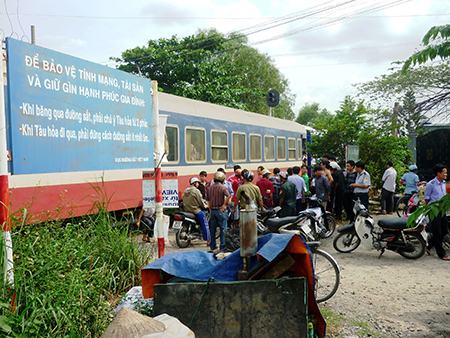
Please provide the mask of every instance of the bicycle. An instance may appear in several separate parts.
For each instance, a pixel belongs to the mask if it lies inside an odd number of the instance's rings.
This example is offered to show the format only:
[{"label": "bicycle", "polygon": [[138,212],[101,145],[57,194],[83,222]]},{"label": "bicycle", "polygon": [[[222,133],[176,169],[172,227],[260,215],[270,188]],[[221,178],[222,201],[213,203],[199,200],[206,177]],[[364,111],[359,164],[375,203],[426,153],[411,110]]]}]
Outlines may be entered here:
[{"label": "bicycle", "polygon": [[332,255],[323,250],[319,249],[320,242],[306,242],[311,251],[311,257],[314,273],[314,292],[317,303],[321,303],[330,299],[337,292],[340,282],[340,269],[338,264]]},{"label": "bicycle", "polygon": [[407,217],[419,207],[421,203],[420,201],[419,194],[420,193],[416,192],[411,195],[412,194],[406,194],[400,198],[397,202],[395,206],[395,210],[399,218],[400,217]]}]

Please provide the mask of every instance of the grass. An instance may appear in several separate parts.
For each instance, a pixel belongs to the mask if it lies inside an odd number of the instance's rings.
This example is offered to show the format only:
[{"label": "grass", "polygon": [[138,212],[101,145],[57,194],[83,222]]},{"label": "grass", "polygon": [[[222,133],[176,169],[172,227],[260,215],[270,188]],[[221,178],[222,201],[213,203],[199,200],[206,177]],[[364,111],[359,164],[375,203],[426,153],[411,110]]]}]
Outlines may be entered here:
[{"label": "grass", "polygon": [[380,333],[375,329],[373,328],[371,324],[365,321],[357,320],[355,320],[351,322],[351,324],[358,329],[356,329],[358,336],[365,337],[383,338],[387,338],[390,337],[384,334]]},{"label": "grass", "polygon": [[327,336],[332,337],[340,337],[339,334],[341,330],[345,323],[345,317],[339,314],[328,307],[324,306],[320,306],[320,310],[327,324]]},{"label": "grass", "polygon": [[351,334],[361,337],[388,338],[391,337],[384,334],[378,332],[369,322],[360,320],[354,320],[350,319],[343,315],[339,314],[330,308],[325,306],[320,307],[321,312],[325,319],[327,323],[327,336],[330,337],[343,338],[346,336],[342,333],[347,326],[354,332]]},{"label": "grass", "polygon": [[142,251],[130,236],[126,225],[111,226],[119,223],[108,213],[101,210],[98,214],[84,217],[68,222],[49,222],[38,225],[24,225],[16,226],[13,231],[15,287],[17,310],[12,313],[8,304],[12,291],[2,287],[0,298],[0,335],[19,336],[60,337],[99,337],[112,319],[112,310],[123,292],[140,283],[140,268],[150,260],[150,253]]}]

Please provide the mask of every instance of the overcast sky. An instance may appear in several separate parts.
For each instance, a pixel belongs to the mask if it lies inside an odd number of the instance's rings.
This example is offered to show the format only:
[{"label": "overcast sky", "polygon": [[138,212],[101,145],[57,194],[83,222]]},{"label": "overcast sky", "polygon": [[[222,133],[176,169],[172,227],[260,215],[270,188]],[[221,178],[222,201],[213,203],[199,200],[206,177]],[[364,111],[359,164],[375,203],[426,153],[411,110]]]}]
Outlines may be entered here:
[{"label": "overcast sky", "polygon": [[[199,29],[215,28],[222,32],[240,31],[247,33],[263,28],[261,32],[248,35],[250,44],[272,57],[276,65],[289,81],[291,90],[296,96],[296,110],[307,102],[316,102],[331,110],[335,110],[344,97],[355,93],[353,84],[366,81],[386,72],[392,61],[404,59],[420,46],[421,38],[431,26],[448,23],[450,18],[450,0],[444,0],[285,0],[281,1],[269,0],[172,0],[134,1],[102,0],[55,1],[47,0],[6,0],[8,19],[4,1],[0,6],[0,29],[8,36],[12,34],[15,38],[29,39],[30,24],[35,24],[37,33],[37,44],[92,61],[112,65],[108,57],[117,56],[126,49],[145,45],[148,40],[175,35],[182,36],[193,34]],[[279,21],[287,16],[291,22]],[[384,5],[381,10],[375,10]]]}]

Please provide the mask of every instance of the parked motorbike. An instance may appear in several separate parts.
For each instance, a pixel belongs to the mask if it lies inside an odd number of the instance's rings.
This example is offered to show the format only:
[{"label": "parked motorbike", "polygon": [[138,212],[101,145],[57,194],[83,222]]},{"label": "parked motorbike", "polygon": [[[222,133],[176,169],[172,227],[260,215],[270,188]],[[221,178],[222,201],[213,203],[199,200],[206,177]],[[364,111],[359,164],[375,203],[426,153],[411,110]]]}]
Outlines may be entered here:
[{"label": "parked motorbike", "polygon": [[[425,226],[425,232],[426,230],[424,237],[426,241],[427,245],[433,236],[432,230],[430,226],[428,217],[424,216],[419,216],[424,218],[422,222]],[[446,217],[447,221],[448,229],[448,233],[444,236],[443,241],[443,245],[444,249],[449,250],[450,250],[450,213],[447,213]]]},{"label": "parked motorbike", "polygon": [[280,209],[269,210],[266,214],[260,214],[258,221],[258,232],[262,234],[270,232],[286,233],[287,232],[302,233],[307,241],[317,241],[321,239],[329,238],[334,232],[336,223],[331,213],[325,211],[319,200],[314,197],[312,197],[309,204],[309,208],[300,212],[297,216],[293,216],[278,218],[277,215]]},{"label": "parked motorbike", "polygon": [[336,250],[343,253],[348,253],[354,251],[362,243],[374,248],[380,252],[379,258],[387,250],[393,251],[408,259],[418,259],[424,255],[426,246],[424,238],[426,235],[424,229],[423,218],[418,218],[415,228],[406,228],[406,219],[380,219],[376,225],[366,208],[358,199],[355,203],[353,211],[356,216],[355,222],[344,226],[338,229],[338,234],[333,241],[333,245]]},{"label": "parked motorbike", "polygon": [[[318,240],[328,238],[332,236],[335,230],[336,226],[336,221],[330,212],[326,211],[322,205],[320,200],[314,196],[309,199],[309,207],[305,210],[299,213],[299,216],[304,216],[304,219],[301,220],[301,224],[308,224],[311,230],[308,235],[309,240]],[[303,231],[307,230],[307,227],[304,227]]]},{"label": "parked motorbike", "polygon": [[[173,220],[172,230],[176,231],[176,243],[179,248],[186,248],[190,245],[193,240],[203,240],[200,225],[195,216],[195,214],[180,210],[175,213],[173,217],[174,221]],[[219,239],[220,235],[220,231],[216,231],[215,240]],[[205,210],[207,219],[209,220],[209,213]]]}]

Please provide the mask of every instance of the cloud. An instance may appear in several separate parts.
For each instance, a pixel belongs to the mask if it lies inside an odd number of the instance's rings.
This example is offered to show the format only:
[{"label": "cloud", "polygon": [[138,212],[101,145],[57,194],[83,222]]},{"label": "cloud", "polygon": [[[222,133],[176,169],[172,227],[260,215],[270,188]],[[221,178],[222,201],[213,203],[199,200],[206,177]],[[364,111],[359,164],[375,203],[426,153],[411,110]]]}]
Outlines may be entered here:
[{"label": "cloud", "polygon": [[159,17],[159,19],[152,19],[163,25],[187,25],[191,24],[197,20],[191,17],[199,16],[192,11],[192,5],[190,7],[188,1],[183,4],[177,4],[172,1],[162,1],[156,4],[154,3],[146,5],[140,10],[140,14],[143,16]]}]

